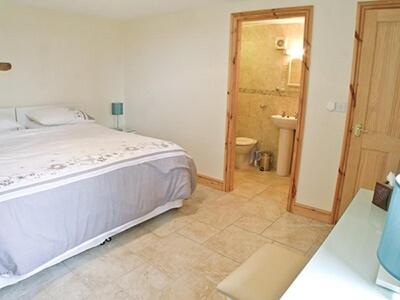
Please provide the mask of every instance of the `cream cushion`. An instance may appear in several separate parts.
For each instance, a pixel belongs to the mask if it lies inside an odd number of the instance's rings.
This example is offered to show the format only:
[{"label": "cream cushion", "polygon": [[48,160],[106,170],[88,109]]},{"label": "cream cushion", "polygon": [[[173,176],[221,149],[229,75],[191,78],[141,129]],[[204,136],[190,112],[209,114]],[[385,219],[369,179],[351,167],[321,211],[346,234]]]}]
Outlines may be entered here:
[{"label": "cream cushion", "polygon": [[302,269],[306,263],[306,257],[282,247],[272,244],[267,244],[260,249],[255,253],[237,269],[226,278],[218,285],[217,289],[222,293],[231,299],[236,300],[274,300],[279,299],[288,288],[298,274]]}]

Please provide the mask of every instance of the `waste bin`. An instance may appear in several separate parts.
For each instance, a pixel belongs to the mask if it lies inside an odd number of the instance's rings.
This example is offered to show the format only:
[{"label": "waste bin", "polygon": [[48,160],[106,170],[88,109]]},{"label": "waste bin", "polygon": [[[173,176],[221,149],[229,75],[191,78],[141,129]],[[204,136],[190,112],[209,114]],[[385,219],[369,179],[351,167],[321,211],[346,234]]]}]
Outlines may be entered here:
[{"label": "waste bin", "polygon": [[271,169],[272,153],[270,152],[262,152],[260,156],[260,159],[258,164],[260,171],[270,171]]}]

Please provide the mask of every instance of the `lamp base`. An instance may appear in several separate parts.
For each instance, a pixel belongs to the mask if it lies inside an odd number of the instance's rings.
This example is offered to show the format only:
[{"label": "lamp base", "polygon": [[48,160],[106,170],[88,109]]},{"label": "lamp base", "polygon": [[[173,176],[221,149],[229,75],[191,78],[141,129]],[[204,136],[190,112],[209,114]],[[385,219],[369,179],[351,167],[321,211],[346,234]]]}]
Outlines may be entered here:
[{"label": "lamp base", "polygon": [[376,281],[376,284],[380,286],[390,290],[397,293],[400,293],[400,281],[395,278],[391,275],[381,266],[380,265]]}]

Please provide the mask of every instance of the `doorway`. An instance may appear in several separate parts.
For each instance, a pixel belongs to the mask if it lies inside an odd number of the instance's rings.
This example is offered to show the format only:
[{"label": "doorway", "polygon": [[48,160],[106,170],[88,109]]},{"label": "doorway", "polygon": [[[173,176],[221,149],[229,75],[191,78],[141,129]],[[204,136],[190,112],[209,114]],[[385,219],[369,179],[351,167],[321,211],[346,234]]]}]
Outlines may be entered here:
[{"label": "doorway", "polygon": [[334,206],[334,221],[338,220],[360,188],[373,190],[377,181],[383,182],[390,171],[397,173],[400,171],[400,1],[378,1],[374,2],[359,3],[358,7],[357,26],[355,36],[355,49],[354,53],[352,79],[350,87],[350,96],[343,150],[339,171]]},{"label": "doorway", "polygon": [[[224,186],[225,191],[232,191],[235,186],[235,182],[241,178],[248,176],[245,180],[253,178],[259,182],[270,179],[282,182],[287,182],[285,205],[290,212],[295,206],[295,200],[304,126],[306,95],[310,62],[312,16],[313,6],[302,7],[285,8],[251,12],[236,13],[231,15],[231,34],[227,126],[225,154],[225,163]],[[261,162],[265,168],[265,161],[268,157],[272,173],[268,173],[259,171]],[[262,126],[256,124],[256,128],[253,132],[249,123],[259,122],[258,118],[263,118]],[[248,72],[262,71],[261,78],[255,79]],[[271,69],[265,70],[273,64],[282,66],[278,73]],[[255,42],[248,39],[264,37],[269,36],[269,40]],[[259,50],[263,53],[259,55],[252,55],[257,45],[262,46]],[[246,109],[252,110],[254,114],[242,115]],[[266,61],[272,57],[273,61],[269,66]],[[253,62],[244,61],[250,57]],[[279,78],[270,78],[275,74]],[[263,129],[270,128],[270,132]],[[257,134],[257,126],[260,130]]]}]

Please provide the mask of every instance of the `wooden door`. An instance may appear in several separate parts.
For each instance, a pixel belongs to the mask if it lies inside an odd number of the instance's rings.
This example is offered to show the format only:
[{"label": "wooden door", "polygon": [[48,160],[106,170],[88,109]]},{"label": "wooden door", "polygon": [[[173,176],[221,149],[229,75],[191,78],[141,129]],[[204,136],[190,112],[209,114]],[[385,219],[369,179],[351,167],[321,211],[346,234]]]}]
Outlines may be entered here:
[{"label": "wooden door", "polygon": [[384,181],[388,171],[400,172],[400,8],[391,9],[375,9],[366,11],[361,34],[358,38],[361,46],[358,75],[358,82],[355,87],[353,120],[352,125],[350,144],[340,206],[339,214],[342,215],[354,196],[360,188],[374,189],[376,181]]}]

